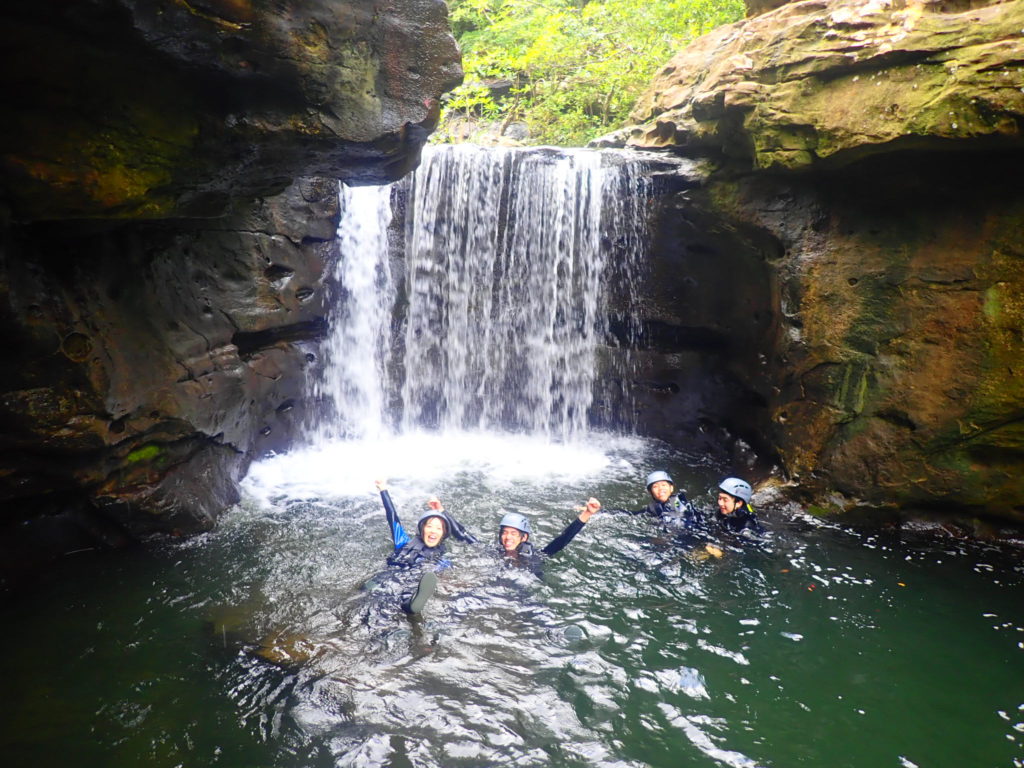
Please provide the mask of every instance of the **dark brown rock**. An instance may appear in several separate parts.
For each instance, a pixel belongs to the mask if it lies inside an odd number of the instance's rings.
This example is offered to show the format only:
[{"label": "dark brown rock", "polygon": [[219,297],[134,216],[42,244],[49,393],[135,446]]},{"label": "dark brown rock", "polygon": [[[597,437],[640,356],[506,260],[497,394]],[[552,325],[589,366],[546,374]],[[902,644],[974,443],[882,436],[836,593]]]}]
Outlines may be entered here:
[{"label": "dark brown rock", "polygon": [[[609,139],[712,159],[718,167],[667,209],[661,224],[668,258],[713,294],[735,285],[768,315],[746,317],[761,330],[738,335],[711,310],[690,324],[720,329],[735,340],[738,391],[763,396],[762,405],[747,412],[792,484],[790,491],[819,510],[905,515],[913,511],[1024,521],[1024,485],[1018,468],[1024,463],[1024,392],[1018,375],[1024,355],[1020,307],[1024,301],[1024,198],[1016,181],[1024,167],[1020,125],[1024,115],[1019,68],[1024,59],[1022,3],[847,2],[796,2],[713,33],[684,51],[663,71],[635,114],[644,122]],[[722,241],[707,253],[687,247],[688,237],[701,242],[717,231]],[[695,291],[690,283],[678,280],[668,291],[682,302]],[[730,267],[712,279],[723,252]]]},{"label": "dark brown rock", "polygon": [[0,551],[0,566],[91,545],[114,545],[151,532],[191,532],[209,527],[221,510],[238,499],[237,483],[253,457],[288,446],[307,415],[306,377],[325,327],[324,273],[336,254],[337,178],[368,184],[395,180],[416,166],[422,145],[437,122],[439,96],[461,80],[460,59],[441,0],[290,0],[273,3],[227,0],[196,3],[124,0],[45,1],[9,4],[0,13],[0,79],[5,105],[0,137],[0,326],[4,339],[0,422],[0,540],[14,542]]},{"label": "dark brown rock", "polygon": [[337,223],[337,181],[303,179],[277,198],[259,203],[245,213],[203,225],[141,223],[109,230],[67,225],[59,230],[52,224],[18,229],[3,247],[3,330],[10,343],[0,413],[5,428],[0,439],[0,508],[15,509],[63,497],[85,500],[135,533],[208,527],[221,509],[237,500],[237,483],[253,457],[288,444],[306,409],[305,377],[325,325],[323,273],[334,256],[332,235]]},{"label": "dark brown rock", "polygon": [[413,165],[436,116],[436,99],[462,79],[458,51],[449,31],[442,0],[349,1],[291,0],[285,3],[215,2],[199,5],[167,1],[85,0],[74,3],[44,0],[6,6],[0,26],[0,83],[9,106],[0,127],[0,193],[19,221],[76,217],[157,218],[224,215],[231,201],[278,193],[297,176],[323,175],[376,183],[397,179]]}]

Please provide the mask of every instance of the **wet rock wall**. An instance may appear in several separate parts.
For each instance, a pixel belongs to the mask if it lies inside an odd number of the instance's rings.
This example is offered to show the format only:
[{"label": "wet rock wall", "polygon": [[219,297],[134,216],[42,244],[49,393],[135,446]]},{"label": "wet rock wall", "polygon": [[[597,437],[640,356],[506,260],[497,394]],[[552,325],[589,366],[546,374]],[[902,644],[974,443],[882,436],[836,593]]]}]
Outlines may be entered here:
[{"label": "wet rock wall", "polygon": [[[697,292],[702,324],[725,335],[742,398],[754,397],[747,424],[761,434],[792,494],[821,512],[863,513],[889,520],[911,514],[1021,522],[1024,518],[1021,425],[1024,401],[1018,373],[1024,353],[1020,314],[1024,211],[1017,183],[1023,160],[1021,74],[1024,58],[1021,2],[969,3],[809,0],[788,4],[714,32],[687,48],[663,69],[633,115],[636,123],[602,142],[605,146],[630,146],[703,163],[707,172],[662,211],[659,260],[683,265],[666,291],[680,304]],[[731,328],[712,297],[732,293],[742,297]],[[752,334],[742,331],[743,321],[757,325]],[[687,327],[682,312],[671,327]]]},{"label": "wet rock wall", "polygon": [[394,181],[416,166],[421,148],[437,120],[439,96],[461,80],[460,59],[441,0],[416,0],[143,2],[131,0],[46,1],[8,5],[0,13],[0,82],[7,106],[0,130],[0,330],[4,335],[0,414],[0,562],[6,566],[101,543],[119,543],[152,533],[202,531],[238,496],[237,482],[254,456],[286,447],[306,415],[305,380],[324,329],[324,276],[336,255],[337,178],[361,184]]},{"label": "wet rock wall", "polygon": [[31,530],[40,514],[66,518],[88,547],[92,530],[115,541],[156,532],[192,532],[210,527],[221,510],[238,500],[237,483],[254,457],[289,446],[306,416],[306,372],[317,364],[317,344],[325,328],[324,275],[336,257],[337,181],[304,178],[276,198],[256,204],[248,212],[212,222],[145,222],[111,228],[95,224],[23,226],[8,232],[0,252],[0,326],[5,338],[6,372],[0,404],[0,508],[6,521]]}]

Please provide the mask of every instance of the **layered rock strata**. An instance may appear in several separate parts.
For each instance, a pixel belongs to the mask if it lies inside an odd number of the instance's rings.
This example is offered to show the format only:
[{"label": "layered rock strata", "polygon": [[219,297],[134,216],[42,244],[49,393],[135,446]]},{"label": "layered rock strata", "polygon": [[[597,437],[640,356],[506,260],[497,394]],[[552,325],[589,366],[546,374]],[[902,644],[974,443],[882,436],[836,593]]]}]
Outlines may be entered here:
[{"label": "layered rock strata", "polygon": [[0,539],[7,542],[0,558],[17,559],[37,544],[57,551],[161,531],[204,530],[237,496],[237,482],[254,456],[286,446],[306,409],[304,382],[325,324],[324,274],[336,254],[337,178],[366,184],[395,180],[413,167],[437,116],[437,99],[461,78],[459,57],[441,0],[290,0],[281,4],[236,0],[136,2],[132,0],[47,1],[4,8],[0,30],[0,79],[8,105],[0,130],[0,307],[5,379],[0,391]]},{"label": "layered rock strata", "polygon": [[[1024,196],[1017,181],[1024,164],[1024,4],[804,0],[717,30],[686,49],[663,69],[633,115],[635,123],[603,143],[672,152],[700,160],[711,168],[703,182],[678,195],[662,217],[661,257],[678,261],[681,279],[673,290],[679,306],[735,291],[735,312],[754,320],[747,306],[769,306],[761,320],[763,347],[732,344],[732,361],[750,392],[764,398],[751,426],[766,436],[796,494],[824,509],[983,515],[1024,521],[1024,391],[1019,374],[1024,355],[1020,307],[1024,298]],[[715,265],[732,264],[726,275]]]}]

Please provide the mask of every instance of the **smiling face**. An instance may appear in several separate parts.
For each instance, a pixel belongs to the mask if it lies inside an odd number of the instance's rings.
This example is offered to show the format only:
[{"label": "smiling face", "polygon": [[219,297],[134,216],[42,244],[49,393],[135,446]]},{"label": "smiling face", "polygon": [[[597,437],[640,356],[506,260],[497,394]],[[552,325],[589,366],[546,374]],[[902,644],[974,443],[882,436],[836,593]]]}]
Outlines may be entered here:
[{"label": "smiling face", "polygon": [[650,485],[649,492],[654,500],[662,503],[668,500],[675,488],[671,483],[661,480]]},{"label": "smiling face", "polygon": [[718,493],[717,503],[720,511],[723,515],[728,515],[732,514],[743,505],[743,500],[723,492]]},{"label": "smiling face", "polygon": [[421,536],[425,544],[429,547],[434,547],[438,545],[444,537],[445,529],[444,523],[440,517],[431,517],[426,520],[422,527]]},{"label": "smiling face", "polygon": [[506,554],[513,554],[523,542],[527,540],[529,535],[509,526],[503,526],[500,531],[500,540],[503,548]]}]

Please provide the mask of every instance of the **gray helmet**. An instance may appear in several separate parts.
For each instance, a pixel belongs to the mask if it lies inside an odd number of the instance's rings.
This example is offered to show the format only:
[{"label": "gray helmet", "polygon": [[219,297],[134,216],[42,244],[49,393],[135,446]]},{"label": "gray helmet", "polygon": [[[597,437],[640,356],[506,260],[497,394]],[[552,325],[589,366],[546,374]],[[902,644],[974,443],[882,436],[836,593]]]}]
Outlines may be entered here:
[{"label": "gray helmet", "polygon": [[428,520],[433,517],[439,518],[442,522],[444,531],[441,539],[447,538],[450,532],[450,525],[447,516],[441,511],[429,509],[419,515],[417,523],[417,530],[422,537],[423,527]]},{"label": "gray helmet", "polygon": [[719,489],[728,494],[741,499],[745,502],[749,503],[752,496],[752,489],[749,483],[739,478],[734,477],[730,477],[721,481],[719,485]]},{"label": "gray helmet", "polygon": [[525,534],[531,534],[532,532],[528,518],[523,514],[515,512],[507,512],[501,519],[499,525],[499,534],[502,527],[511,527]]},{"label": "gray helmet", "polygon": [[664,471],[658,470],[649,474],[646,479],[646,488],[649,490],[654,483],[661,481],[665,481],[674,486],[674,482],[668,473]]}]

